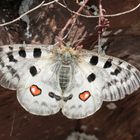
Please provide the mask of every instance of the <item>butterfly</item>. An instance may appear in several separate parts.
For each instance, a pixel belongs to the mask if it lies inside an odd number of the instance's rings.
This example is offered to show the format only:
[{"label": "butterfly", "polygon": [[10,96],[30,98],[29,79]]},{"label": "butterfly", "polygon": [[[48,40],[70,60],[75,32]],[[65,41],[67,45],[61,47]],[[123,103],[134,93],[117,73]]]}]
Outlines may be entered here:
[{"label": "butterfly", "polygon": [[24,109],[32,114],[36,115],[45,116],[55,114],[61,110],[64,115],[68,118],[73,119],[81,119],[89,116],[93,114],[101,108],[103,101],[116,101],[122,99],[136,90],[140,87],[140,74],[139,70],[130,64],[118,58],[106,55],[101,55],[97,53],[82,49],[78,50],[72,48],[68,46],[56,47],[52,45],[42,45],[20,44],[14,44],[12,45],[5,45],[0,47],[0,85],[6,88],[17,91],[17,98],[19,102]]}]

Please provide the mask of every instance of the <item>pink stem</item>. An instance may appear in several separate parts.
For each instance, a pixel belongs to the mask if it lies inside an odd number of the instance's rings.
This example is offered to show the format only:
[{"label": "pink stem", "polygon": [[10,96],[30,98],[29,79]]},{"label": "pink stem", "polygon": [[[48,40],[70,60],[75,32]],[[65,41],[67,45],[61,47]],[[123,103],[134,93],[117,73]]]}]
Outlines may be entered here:
[{"label": "pink stem", "polygon": [[85,0],[84,3],[73,16],[69,19],[64,27],[61,31],[58,38],[60,39],[60,46],[62,44],[62,40],[64,35],[65,30],[67,29],[70,24],[72,24],[73,19],[74,21],[75,22],[78,16],[76,13],[80,13],[82,11],[86,4],[89,0]]}]

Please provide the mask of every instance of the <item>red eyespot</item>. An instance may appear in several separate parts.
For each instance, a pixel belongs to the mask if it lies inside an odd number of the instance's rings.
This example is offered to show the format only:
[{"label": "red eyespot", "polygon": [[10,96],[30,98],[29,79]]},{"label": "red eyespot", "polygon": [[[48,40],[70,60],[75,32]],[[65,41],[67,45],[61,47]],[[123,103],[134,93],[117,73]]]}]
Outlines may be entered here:
[{"label": "red eyespot", "polygon": [[30,91],[33,96],[36,96],[41,94],[41,90],[37,85],[33,85],[30,87]]},{"label": "red eyespot", "polygon": [[86,101],[91,95],[89,91],[85,91],[79,94],[79,98],[83,101]]}]

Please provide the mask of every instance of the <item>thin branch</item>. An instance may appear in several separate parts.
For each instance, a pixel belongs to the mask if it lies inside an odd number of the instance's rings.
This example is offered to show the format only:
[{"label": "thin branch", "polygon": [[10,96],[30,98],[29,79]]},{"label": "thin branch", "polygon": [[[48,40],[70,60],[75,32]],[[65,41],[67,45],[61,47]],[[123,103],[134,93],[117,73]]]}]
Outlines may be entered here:
[{"label": "thin branch", "polygon": [[74,26],[76,21],[74,21],[69,29],[69,30],[65,36],[64,36],[62,40],[66,39],[72,30],[72,29]]},{"label": "thin branch", "polygon": [[[0,23],[0,27],[8,25],[15,22],[19,20],[26,15],[32,12],[33,11],[34,11],[42,6],[46,6],[52,4],[56,2],[56,0],[46,3],[44,2],[46,1],[43,1],[38,5],[30,10],[26,12],[17,18],[11,21],[1,24]],[[44,5],[44,3],[45,3],[45,4]]]},{"label": "thin branch", "polygon": [[[74,11],[69,8],[68,7],[68,6],[63,4],[59,2],[56,2],[64,8],[71,12],[71,13],[76,14],[79,16],[85,17],[88,18],[99,18],[99,15],[93,15],[95,16],[81,14]],[[132,9],[122,12],[115,14],[104,15],[104,17],[115,17],[120,16],[133,12],[139,8],[140,6],[140,2],[137,6]]]},{"label": "thin branch", "polygon": [[98,29],[98,53],[102,52],[101,51],[101,38],[103,31],[102,22],[102,18],[104,18],[102,6],[101,1],[103,0],[99,0],[99,15],[98,28],[102,28],[100,29]]},{"label": "thin branch", "polygon": [[[34,11],[42,6],[44,7],[45,6],[52,4],[56,2],[64,8],[71,12],[72,13],[77,15],[80,16],[88,18],[98,18],[99,16],[100,15],[94,16],[90,16],[78,13],[74,11],[73,11],[65,5],[61,3],[57,0],[53,0],[53,1],[46,3],[44,2],[46,1],[42,1],[41,4],[40,4],[37,6],[26,12],[17,18],[11,21],[3,23],[4,24],[0,24],[0,27],[8,25],[15,22],[19,20],[26,15],[32,12],[33,11]],[[137,6],[130,10],[122,12],[116,14],[104,15],[104,17],[114,17],[123,15],[133,12],[139,8],[140,6],[140,2]]]},{"label": "thin branch", "polygon": [[[65,30],[68,28],[69,25],[72,23],[72,27],[75,24],[78,15],[77,14],[72,15],[72,17],[67,22],[63,29],[61,30],[61,32],[60,32],[59,37],[61,39],[63,38]],[[85,2],[83,4],[78,10],[76,13],[80,13],[83,9],[86,4],[88,2],[88,0],[85,0]],[[60,2],[57,1],[57,2],[59,4]],[[72,21],[74,22],[72,23]],[[74,21],[73,21],[74,20]]]},{"label": "thin branch", "polygon": [[140,6],[140,2],[137,6],[129,10],[115,14],[109,15],[104,15],[104,17],[114,17],[123,15],[133,12],[139,8]]}]

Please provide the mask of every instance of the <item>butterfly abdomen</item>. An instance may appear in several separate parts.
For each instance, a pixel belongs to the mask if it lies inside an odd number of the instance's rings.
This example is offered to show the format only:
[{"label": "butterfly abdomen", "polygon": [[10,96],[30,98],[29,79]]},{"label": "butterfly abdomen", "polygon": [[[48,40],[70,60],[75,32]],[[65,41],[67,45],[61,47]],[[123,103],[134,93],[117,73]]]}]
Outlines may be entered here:
[{"label": "butterfly abdomen", "polygon": [[59,72],[59,80],[60,86],[63,92],[64,91],[65,91],[69,84],[70,80],[71,70],[71,66],[69,65],[62,65]]}]

